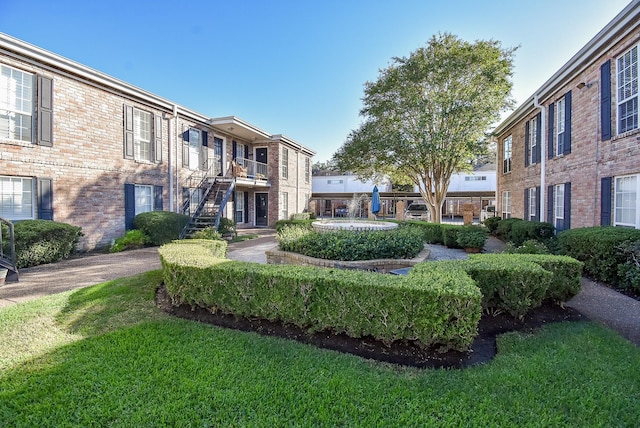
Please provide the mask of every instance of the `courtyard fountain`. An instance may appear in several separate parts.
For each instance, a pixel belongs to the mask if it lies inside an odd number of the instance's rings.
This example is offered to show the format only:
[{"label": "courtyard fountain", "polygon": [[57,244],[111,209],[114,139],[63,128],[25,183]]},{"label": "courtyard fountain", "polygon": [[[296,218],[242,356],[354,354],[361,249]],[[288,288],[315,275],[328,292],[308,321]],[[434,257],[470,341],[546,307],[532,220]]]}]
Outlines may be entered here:
[{"label": "courtyard fountain", "polygon": [[355,196],[348,204],[348,218],[344,219],[336,219],[320,220],[312,223],[312,226],[315,231],[321,232],[341,230],[364,231],[392,230],[398,227],[397,223],[362,220],[356,217],[356,213],[360,213],[363,202],[368,201],[369,197],[365,194],[361,194]]}]

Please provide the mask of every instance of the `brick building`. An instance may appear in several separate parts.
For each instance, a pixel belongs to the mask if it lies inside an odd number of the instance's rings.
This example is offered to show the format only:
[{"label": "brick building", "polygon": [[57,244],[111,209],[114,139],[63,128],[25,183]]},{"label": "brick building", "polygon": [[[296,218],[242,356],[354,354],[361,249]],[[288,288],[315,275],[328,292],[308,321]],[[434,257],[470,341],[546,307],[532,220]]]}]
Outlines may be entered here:
[{"label": "brick building", "polygon": [[496,129],[498,144],[498,169],[497,192],[498,213],[503,217],[512,217],[552,222],[558,230],[599,225],[611,225],[640,228],[640,131],[638,117],[638,47],[640,40],[640,2],[633,1],[504,121]]},{"label": "brick building", "polygon": [[272,135],[236,117],[211,118],[102,73],[7,35],[0,33],[0,217],[14,221],[35,218],[49,219],[81,226],[84,234],[79,246],[83,251],[106,245],[130,228],[134,216],[140,212],[159,210],[192,213],[202,195],[201,182],[208,177],[228,178],[234,184],[231,198],[222,208],[222,214],[237,221],[239,227],[272,226],[276,220],[305,209],[311,194],[311,165],[314,151],[282,135]]}]

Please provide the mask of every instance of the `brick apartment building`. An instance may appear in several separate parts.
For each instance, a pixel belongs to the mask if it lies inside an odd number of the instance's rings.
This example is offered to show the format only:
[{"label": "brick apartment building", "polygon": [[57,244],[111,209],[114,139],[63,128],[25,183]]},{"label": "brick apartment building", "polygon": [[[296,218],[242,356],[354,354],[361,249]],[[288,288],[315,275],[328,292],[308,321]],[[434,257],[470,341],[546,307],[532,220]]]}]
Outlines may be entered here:
[{"label": "brick apartment building", "polygon": [[133,217],[140,212],[159,210],[191,213],[201,195],[197,185],[206,176],[230,177],[234,184],[232,198],[224,205],[223,216],[236,220],[239,227],[272,226],[277,220],[306,209],[311,193],[311,164],[314,151],[282,135],[272,135],[236,117],[211,118],[85,66],[7,35],[0,33],[0,217],[14,221],[38,218],[59,221],[82,227],[84,235],[78,248],[85,250],[107,245],[131,226]]},{"label": "brick apartment building", "polygon": [[599,225],[610,225],[640,228],[640,136],[638,98],[638,54],[640,39],[640,2],[633,1],[575,55],[524,103],[496,128],[498,143],[498,169],[497,192],[498,213],[504,218],[512,217],[551,222],[558,230]]}]

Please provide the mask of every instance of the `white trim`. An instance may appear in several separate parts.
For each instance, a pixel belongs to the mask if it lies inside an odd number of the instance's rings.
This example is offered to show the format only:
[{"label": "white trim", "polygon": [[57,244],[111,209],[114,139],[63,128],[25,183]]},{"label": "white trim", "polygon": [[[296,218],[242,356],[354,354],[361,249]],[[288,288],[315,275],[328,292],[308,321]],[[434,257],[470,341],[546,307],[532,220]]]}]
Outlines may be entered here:
[{"label": "white trim", "polygon": [[[637,229],[640,229],[640,174],[633,174],[631,175],[627,175],[614,177],[614,190],[613,215],[613,225],[618,226],[633,227]],[[627,192],[628,194],[634,193],[634,206],[621,207],[621,209],[634,209],[634,223],[629,223],[620,221],[617,221],[618,213],[618,205],[619,199],[618,190],[618,180],[624,179],[628,178],[635,178],[635,192]]]}]

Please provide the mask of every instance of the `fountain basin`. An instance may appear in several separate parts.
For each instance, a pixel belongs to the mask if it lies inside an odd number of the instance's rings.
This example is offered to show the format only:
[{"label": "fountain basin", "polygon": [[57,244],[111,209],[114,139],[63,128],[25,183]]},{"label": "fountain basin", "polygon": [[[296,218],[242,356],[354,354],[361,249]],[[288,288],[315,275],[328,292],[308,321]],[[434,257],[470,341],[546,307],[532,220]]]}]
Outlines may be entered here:
[{"label": "fountain basin", "polygon": [[377,230],[385,231],[395,229],[398,225],[395,223],[386,222],[347,220],[325,220],[321,221],[312,222],[312,226],[315,231],[320,232],[343,230],[362,231],[379,231]]}]

